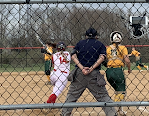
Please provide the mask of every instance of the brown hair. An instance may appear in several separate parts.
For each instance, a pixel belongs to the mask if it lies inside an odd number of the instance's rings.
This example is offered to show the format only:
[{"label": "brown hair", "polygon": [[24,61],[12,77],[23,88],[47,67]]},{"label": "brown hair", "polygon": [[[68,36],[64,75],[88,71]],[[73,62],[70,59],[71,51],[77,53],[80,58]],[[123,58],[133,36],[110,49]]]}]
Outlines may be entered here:
[{"label": "brown hair", "polygon": [[54,47],[52,48],[56,48],[56,43],[47,42],[46,44],[49,44],[47,45]]},{"label": "brown hair", "polygon": [[119,47],[120,42],[113,42],[116,44],[116,48],[119,52],[122,56],[121,50],[120,52]]}]

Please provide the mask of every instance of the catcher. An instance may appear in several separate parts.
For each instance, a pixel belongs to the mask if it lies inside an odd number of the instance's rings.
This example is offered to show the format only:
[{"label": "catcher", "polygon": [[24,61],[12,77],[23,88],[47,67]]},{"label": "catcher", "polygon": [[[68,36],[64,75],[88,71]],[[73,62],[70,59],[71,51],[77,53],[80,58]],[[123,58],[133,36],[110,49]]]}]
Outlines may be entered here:
[{"label": "catcher", "polygon": [[142,64],[141,61],[140,52],[138,52],[133,46],[131,54],[128,55],[130,56],[134,55],[136,59],[136,65],[140,72],[142,72],[143,71],[141,67],[143,67],[147,69],[148,71],[148,66]]},{"label": "catcher", "polygon": [[[113,88],[114,88],[115,92],[115,96],[114,101],[117,102],[124,101],[125,96],[126,92],[126,91],[125,84],[126,86],[125,79],[123,69],[126,63],[126,65],[128,68],[128,73],[132,72],[131,71],[130,68],[130,64],[131,64],[128,56],[128,52],[127,48],[123,45],[120,44],[122,40],[122,34],[120,32],[116,31],[115,31],[111,33],[110,36],[111,45],[108,46],[106,51],[107,53],[107,65],[106,76],[108,81]],[[118,111],[120,115],[125,116],[125,113],[127,113],[122,110],[122,107],[119,107]]]},{"label": "catcher", "polygon": [[53,48],[56,48],[56,44],[54,43],[47,42],[46,45],[47,46],[45,46],[41,49],[41,53],[44,53],[45,65],[45,73],[47,76],[48,81],[47,84],[50,84],[50,76],[52,64],[52,60]]}]

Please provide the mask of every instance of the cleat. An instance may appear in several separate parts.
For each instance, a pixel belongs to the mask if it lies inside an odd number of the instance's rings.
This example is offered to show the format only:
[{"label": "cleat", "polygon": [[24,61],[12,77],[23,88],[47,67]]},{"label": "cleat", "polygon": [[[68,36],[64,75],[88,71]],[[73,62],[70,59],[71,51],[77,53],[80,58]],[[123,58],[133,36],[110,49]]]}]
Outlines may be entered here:
[{"label": "cleat", "polygon": [[147,72],[149,69],[147,65],[147,67]]},{"label": "cleat", "polygon": [[143,70],[140,70],[140,72],[143,72]]}]

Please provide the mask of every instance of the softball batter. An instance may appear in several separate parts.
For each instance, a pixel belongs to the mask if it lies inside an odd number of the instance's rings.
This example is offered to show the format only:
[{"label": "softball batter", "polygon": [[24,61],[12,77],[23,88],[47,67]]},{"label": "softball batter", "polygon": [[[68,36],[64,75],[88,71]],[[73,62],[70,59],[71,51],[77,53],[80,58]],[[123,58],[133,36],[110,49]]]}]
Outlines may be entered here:
[{"label": "softball batter", "polygon": [[52,60],[53,48],[57,47],[56,46],[56,44],[53,44],[49,42],[47,42],[46,45],[47,48],[43,48],[41,49],[41,53],[44,53],[45,65],[45,73],[47,76],[48,81],[47,84],[51,83],[50,82],[50,76],[52,64]]},{"label": "softball batter", "polygon": [[59,51],[54,54],[53,55],[52,60],[54,68],[52,72],[51,73],[50,80],[51,78],[51,83],[54,87],[53,86],[53,91],[48,100],[47,99],[47,103],[55,103],[57,97],[59,96],[66,86],[67,82],[68,82],[67,77],[69,75],[70,69],[70,65],[71,57],[68,51],[65,51],[66,46],[63,42],[59,42],[57,45],[57,50]]},{"label": "softball batter", "polygon": [[[116,102],[123,101],[125,97],[126,90],[125,85],[125,80],[124,73],[122,67],[124,67],[124,65],[126,65],[128,68],[128,72],[129,74],[131,72],[130,67],[130,61],[128,55],[128,51],[126,47],[120,44],[122,40],[122,34],[120,32],[116,31],[110,34],[110,40],[112,44],[109,47],[108,45],[106,52],[107,50],[107,58],[108,60],[106,74],[107,79],[111,86],[114,88],[115,92],[115,97],[114,101]],[[118,111],[120,115],[125,116],[125,112],[122,110],[122,106],[121,108],[120,106]],[[125,61],[125,64],[124,63]]]}]

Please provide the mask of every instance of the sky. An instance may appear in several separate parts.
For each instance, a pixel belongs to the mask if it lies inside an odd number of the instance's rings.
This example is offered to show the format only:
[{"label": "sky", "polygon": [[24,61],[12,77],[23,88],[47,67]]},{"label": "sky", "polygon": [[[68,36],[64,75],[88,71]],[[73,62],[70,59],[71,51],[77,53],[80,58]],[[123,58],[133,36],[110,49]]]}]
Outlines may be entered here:
[{"label": "sky", "polygon": [[[132,8],[132,11],[135,12],[139,11],[140,12],[144,12],[145,10],[149,12],[149,3],[134,3],[136,4],[130,3],[89,3],[91,4],[87,3],[86,4],[84,3],[71,3],[73,4],[69,3],[65,3],[65,4],[60,3],[58,4],[49,4],[49,7],[54,7],[65,8],[67,5],[67,7],[71,7],[71,6],[75,5],[79,7],[88,7],[96,9],[100,8],[103,9],[107,7],[114,8],[119,8],[117,7],[124,9],[122,10],[126,11],[131,8]],[[41,5],[37,4],[30,4],[32,8],[45,7],[46,4],[39,4]],[[19,9],[19,5],[17,3],[14,8],[15,11],[15,9],[17,10]],[[22,4],[24,5],[22,6],[27,8],[25,4]]]},{"label": "sky", "polygon": [[[73,6],[74,5],[79,7],[83,7],[95,9],[104,9],[108,7],[109,8],[114,9],[121,8],[126,12],[129,10],[127,9],[131,9],[131,11],[135,14],[133,15],[137,14],[138,16],[138,13],[142,13],[146,12],[146,13],[149,17],[149,3],[134,3],[136,4],[130,3],[89,3],[91,4],[87,3],[88,4],[80,3],[72,3],[74,4],[69,3],[65,3],[65,4],[60,3],[58,4],[49,4],[49,7],[57,7],[62,8],[62,9],[66,7],[68,8]],[[15,13],[15,17],[13,14],[13,17],[9,17],[13,19],[14,17],[14,23],[17,18],[18,20],[19,14],[18,16],[19,11],[18,13],[19,9],[19,5],[17,4],[12,4],[13,6],[13,12]],[[39,8],[39,7],[43,9],[45,9],[46,4],[30,4],[29,7],[34,8]],[[27,4],[22,4],[23,8],[21,9],[22,11],[20,12],[24,13],[25,11],[26,9],[27,11]],[[16,25],[15,23],[12,24]]]}]

